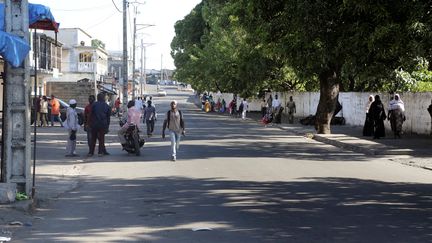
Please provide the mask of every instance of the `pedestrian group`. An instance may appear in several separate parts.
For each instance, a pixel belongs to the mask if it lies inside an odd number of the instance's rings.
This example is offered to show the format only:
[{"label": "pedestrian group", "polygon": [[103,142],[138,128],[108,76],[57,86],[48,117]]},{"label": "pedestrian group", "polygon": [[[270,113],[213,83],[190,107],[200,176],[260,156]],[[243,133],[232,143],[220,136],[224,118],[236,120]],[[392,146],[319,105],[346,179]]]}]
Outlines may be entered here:
[{"label": "pedestrian group", "polygon": [[[87,143],[89,150],[87,156],[91,157],[95,154],[96,142],[98,142],[98,156],[110,155],[107,150],[105,144],[105,137],[109,130],[112,115],[118,116],[122,113],[123,125],[117,132],[118,138],[122,145],[126,144],[125,133],[130,125],[135,125],[139,128],[141,121],[147,125],[147,135],[149,138],[153,136],[155,124],[157,117],[156,108],[151,97],[139,98],[129,101],[127,105],[127,112],[121,112],[120,108],[121,102],[117,99],[113,110],[105,101],[105,94],[99,93],[96,99],[94,95],[88,96],[88,103],[84,110],[84,117],[83,122],[84,130],[87,134]],[[176,161],[178,152],[180,147],[180,138],[185,135],[185,124],[182,111],[177,108],[177,101],[172,101],[163,124],[162,138],[165,138],[166,130],[171,139],[171,160]],[[64,122],[58,119],[68,132],[66,151],[66,157],[73,157],[78,156],[76,153],[76,147],[77,133],[80,127],[76,107],[77,103],[75,99],[71,99],[67,109],[66,118]],[[47,99],[43,98],[40,104],[40,113],[43,114],[46,100]],[[59,118],[55,113],[52,117]]]},{"label": "pedestrian group", "polygon": [[374,96],[370,95],[366,107],[366,117],[363,129],[363,136],[373,136],[374,139],[385,137],[385,128],[384,121],[387,119],[390,123],[391,129],[394,135],[394,138],[401,138],[402,132],[402,126],[405,120],[406,120],[404,103],[401,98],[399,94],[391,94],[390,101],[387,108],[388,112],[386,116],[384,105],[379,95]]}]

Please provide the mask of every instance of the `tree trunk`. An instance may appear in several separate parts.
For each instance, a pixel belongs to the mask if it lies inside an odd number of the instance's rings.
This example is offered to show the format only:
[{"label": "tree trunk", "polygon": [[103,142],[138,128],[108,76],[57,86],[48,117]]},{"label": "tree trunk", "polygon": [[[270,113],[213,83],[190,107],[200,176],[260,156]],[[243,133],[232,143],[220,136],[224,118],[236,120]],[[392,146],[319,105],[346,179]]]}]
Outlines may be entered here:
[{"label": "tree trunk", "polygon": [[332,118],[336,107],[337,99],[339,92],[339,77],[338,73],[337,68],[330,68],[320,73],[319,77],[320,85],[320,98],[318,106],[316,115],[315,128],[319,134],[331,134],[330,123]]}]

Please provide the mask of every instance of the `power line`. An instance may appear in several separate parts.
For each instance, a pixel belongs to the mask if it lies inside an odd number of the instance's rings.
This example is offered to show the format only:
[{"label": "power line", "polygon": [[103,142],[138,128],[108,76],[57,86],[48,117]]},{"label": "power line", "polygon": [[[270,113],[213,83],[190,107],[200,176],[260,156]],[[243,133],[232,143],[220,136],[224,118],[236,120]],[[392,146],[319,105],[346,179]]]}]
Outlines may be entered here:
[{"label": "power line", "polygon": [[95,6],[86,8],[74,9],[53,9],[51,10],[60,11],[70,12],[79,11],[92,11],[100,9],[108,8],[111,5],[98,5],[100,6]]},{"label": "power line", "polygon": [[115,12],[109,16],[101,21],[93,25],[86,28],[87,29],[91,29],[105,22],[115,15],[117,13]]},{"label": "power line", "polygon": [[114,6],[117,10],[117,11],[121,13],[124,12],[119,9],[114,1],[115,0],[112,0],[112,2]]}]

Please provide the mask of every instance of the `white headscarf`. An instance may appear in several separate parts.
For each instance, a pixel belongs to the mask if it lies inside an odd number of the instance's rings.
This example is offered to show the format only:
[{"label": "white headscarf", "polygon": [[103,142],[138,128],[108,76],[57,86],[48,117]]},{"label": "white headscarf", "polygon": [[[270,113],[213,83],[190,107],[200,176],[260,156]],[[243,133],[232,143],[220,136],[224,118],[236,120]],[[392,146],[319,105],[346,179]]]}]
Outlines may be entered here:
[{"label": "white headscarf", "polygon": [[366,112],[367,114],[369,110],[371,105],[374,101],[374,97],[373,95],[369,95],[368,102],[366,105],[366,109],[365,107]]},{"label": "white headscarf", "polygon": [[405,112],[404,102],[401,99],[399,94],[395,94],[394,97],[394,98],[390,103],[389,111],[390,110],[394,110],[399,109],[403,112]]}]

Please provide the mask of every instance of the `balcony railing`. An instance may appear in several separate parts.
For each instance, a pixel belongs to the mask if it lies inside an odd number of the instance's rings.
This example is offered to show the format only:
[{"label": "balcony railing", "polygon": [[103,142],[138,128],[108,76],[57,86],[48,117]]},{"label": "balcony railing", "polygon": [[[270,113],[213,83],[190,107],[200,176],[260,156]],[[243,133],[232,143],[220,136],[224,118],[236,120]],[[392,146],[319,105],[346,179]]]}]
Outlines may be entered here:
[{"label": "balcony railing", "polygon": [[79,62],[78,65],[78,72],[84,72],[93,73],[95,69],[95,63],[89,62]]}]

